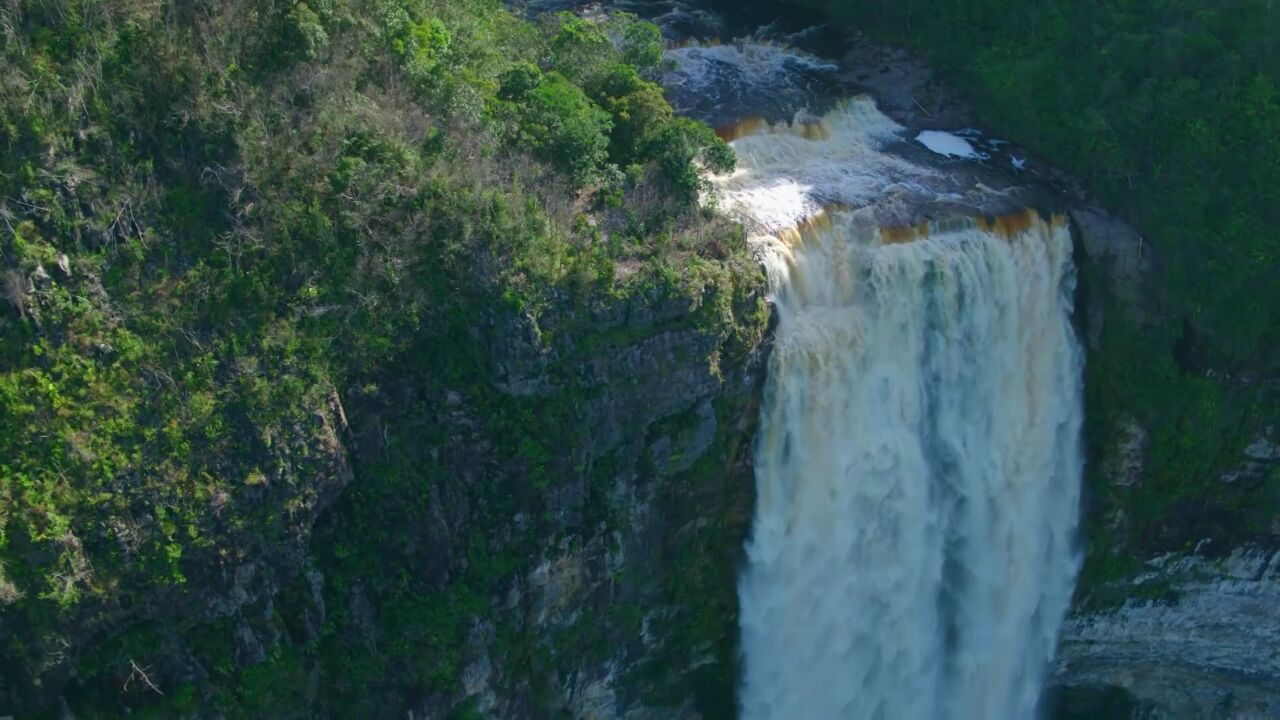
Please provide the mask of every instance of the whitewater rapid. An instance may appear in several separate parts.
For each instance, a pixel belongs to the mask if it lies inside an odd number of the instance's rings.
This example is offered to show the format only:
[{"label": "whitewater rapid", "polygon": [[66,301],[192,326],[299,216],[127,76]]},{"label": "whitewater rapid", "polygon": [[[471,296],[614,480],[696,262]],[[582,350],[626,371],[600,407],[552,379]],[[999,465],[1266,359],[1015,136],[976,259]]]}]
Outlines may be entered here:
[{"label": "whitewater rapid", "polygon": [[739,701],[743,720],[1016,720],[1035,717],[1041,686],[1068,605],[1079,560],[1074,542],[1079,502],[1082,355],[1070,322],[1074,282],[1070,235],[1065,221],[1028,212],[992,221],[962,218],[899,229],[883,227],[884,218],[902,215],[900,204],[917,201],[939,169],[920,166],[884,150],[902,138],[902,129],[862,99],[841,104],[818,123],[765,126],[735,140],[739,170],[715,180],[717,202],[744,220],[767,267],[778,324],[755,453],[758,504],[739,588],[744,671]]}]

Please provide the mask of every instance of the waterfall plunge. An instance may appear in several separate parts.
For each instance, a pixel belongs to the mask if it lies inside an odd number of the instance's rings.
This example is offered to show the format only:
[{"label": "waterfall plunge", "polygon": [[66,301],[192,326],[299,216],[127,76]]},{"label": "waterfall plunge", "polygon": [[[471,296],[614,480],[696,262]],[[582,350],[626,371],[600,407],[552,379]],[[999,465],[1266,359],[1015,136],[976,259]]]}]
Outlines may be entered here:
[{"label": "waterfall plunge", "polygon": [[1078,560],[1073,544],[1080,481],[1081,357],[1069,320],[1074,280],[1066,225],[1030,215],[996,229],[968,220],[926,229],[910,242],[877,227],[864,210],[814,214],[826,202],[846,207],[891,202],[894,190],[929,172],[878,152],[877,147],[897,129],[864,100],[836,110],[821,133],[771,129],[737,141],[741,170],[718,181],[720,198],[763,233],[758,239],[770,275],[779,321],[756,451],[757,510],[740,589],[744,674],[741,700],[743,720],[1017,720],[1034,716],[1043,678],[1070,595]]}]

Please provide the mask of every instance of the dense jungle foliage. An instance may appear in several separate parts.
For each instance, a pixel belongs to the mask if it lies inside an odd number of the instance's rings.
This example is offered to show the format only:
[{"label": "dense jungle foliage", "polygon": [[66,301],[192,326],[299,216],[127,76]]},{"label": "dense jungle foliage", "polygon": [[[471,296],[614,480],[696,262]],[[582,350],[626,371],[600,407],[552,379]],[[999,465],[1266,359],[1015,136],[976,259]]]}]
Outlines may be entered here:
[{"label": "dense jungle foliage", "polygon": [[[434,429],[422,400],[389,399],[379,383],[407,376],[424,398],[462,389],[487,417],[504,459],[536,469],[546,456],[545,409],[495,393],[484,363],[496,316],[536,317],[549,303],[594,303],[635,293],[702,295],[702,285],[724,281],[725,263],[746,262],[741,233],[695,206],[703,167],[731,169],[734,155],[708,127],[674,116],[655,81],[663,51],[656,27],[623,15],[595,22],[562,15],[526,22],[495,0],[181,0],[16,0],[0,5],[0,488],[0,714],[50,711],[60,693],[78,717],[108,717],[147,708],[163,717],[203,707],[237,717],[283,717],[320,693],[336,716],[369,717],[395,694],[453,687],[462,621],[512,559],[487,557],[485,536],[474,536],[466,578],[449,592],[432,594],[409,579],[386,528],[423,508],[436,467],[419,446]],[[247,562],[261,574],[296,559],[319,509],[355,472],[356,480],[315,540],[333,594],[357,584],[380,603],[390,648],[356,642],[362,620],[332,609],[323,627],[262,657],[237,658],[236,629],[201,604]],[[382,423],[380,462],[347,468],[341,446],[348,413],[355,427],[393,405],[411,408]],[[151,678],[182,676],[182,668],[156,666],[177,631],[202,669],[162,696]],[[284,603],[308,594],[304,577],[282,577]]]},{"label": "dense jungle foliage", "polygon": [[[1268,536],[1280,514],[1280,482],[1222,483],[1222,474],[1240,462],[1240,450],[1269,423],[1280,423],[1277,378],[1280,374],[1280,6],[1271,0],[1233,0],[1211,4],[1195,0],[1046,2],[866,0],[793,0],[792,5],[820,10],[842,26],[862,31],[876,40],[908,46],[927,58],[975,107],[984,129],[1027,146],[1034,154],[1080,177],[1092,195],[1139,230],[1157,261],[1156,291],[1137,315],[1113,306],[1107,313],[1100,347],[1090,351],[1087,390],[1092,485],[1110,523],[1116,507],[1126,514],[1120,524],[1093,523],[1086,582],[1130,573],[1141,554],[1192,548],[1201,538],[1218,538],[1220,551],[1239,541]],[[1134,420],[1150,437],[1146,470],[1138,488],[1115,489],[1108,480],[1120,459],[1106,455]],[[1101,277],[1083,279],[1095,293],[1103,286]],[[773,4],[761,4],[760,13],[776,13]]]}]

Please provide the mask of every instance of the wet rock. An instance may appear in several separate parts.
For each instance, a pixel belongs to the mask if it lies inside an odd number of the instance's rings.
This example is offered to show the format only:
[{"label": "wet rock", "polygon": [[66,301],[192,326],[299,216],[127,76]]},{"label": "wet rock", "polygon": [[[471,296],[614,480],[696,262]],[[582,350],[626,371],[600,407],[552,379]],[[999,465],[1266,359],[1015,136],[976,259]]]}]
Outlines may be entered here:
[{"label": "wet rock", "polygon": [[347,596],[347,609],[351,616],[352,622],[360,636],[368,643],[375,643],[377,634],[376,612],[373,605],[363,588],[357,586],[350,589]]},{"label": "wet rock", "polygon": [[460,682],[462,695],[470,700],[475,711],[486,717],[491,716],[499,705],[496,683],[495,667],[489,648],[494,641],[496,630],[492,622],[476,620],[468,632],[464,656],[466,660],[460,672]]},{"label": "wet rock", "polygon": [[1246,446],[1243,453],[1244,458],[1242,463],[1224,473],[1221,478],[1224,483],[1232,484],[1239,483],[1256,483],[1264,480],[1273,467],[1280,465],[1280,440],[1276,439],[1276,428],[1268,426],[1263,434],[1256,438]]},{"label": "wet rock", "polygon": [[319,637],[327,616],[323,592],[324,577],[315,567],[309,567],[304,574],[306,593],[302,619],[303,635],[303,642],[315,641]]},{"label": "wet rock", "polygon": [[576,620],[581,606],[578,601],[582,593],[589,589],[592,574],[589,567],[593,559],[591,551],[585,548],[577,551],[567,552],[551,558],[545,559],[534,568],[527,580],[533,599],[531,618],[533,623],[540,628],[570,626]]},{"label": "wet rock", "polygon": [[530,396],[546,394],[554,389],[554,381],[549,372],[556,359],[554,348],[545,344],[536,319],[529,315],[511,315],[499,315],[491,334],[496,345],[492,354],[490,368],[494,386],[502,392],[515,396]]},{"label": "wet rock", "polygon": [[1111,290],[1122,306],[1140,320],[1153,317],[1154,309],[1149,299],[1151,294],[1149,284],[1154,272],[1156,264],[1152,249],[1138,233],[1121,220],[1095,204],[1070,210],[1074,227],[1088,259],[1106,272]]},{"label": "wet rock", "polygon": [[445,516],[438,488],[433,486],[428,490],[427,518],[425,523],[424,550],[425,567],[423,569],[426,580],[436,587],[442,587],[448,582],[453,564],[454,550],[453,534],[450,528],[449,521]]},{"label": "wet rock", "polygon": [[710,447],[715,437],[717,426],[714,408],[709,401],[704,401],[694,410],[692,426],[683,428],[672,436],[663,435],[655,440],[650,447],[650,458],[658,472],[663,475],[687,471]]},{"label": "wet rock", "polygon": [[697,118],[717,128],[725,128],[751,118],[762,118],[770,122],[790,122],[801,110],[820,114],[848,94],[836,63],[792,50],[781,45],[755,42],[735,42],[709,46],[690,46],[669,51],[668,58],[673,64],[664,74],[662,81],[670,101],[678,113]]},{"label": "wet rock", "polygon": [[841,62],[843,78],[876,98],[877,104],[886,115],[913,130],[964,128],[974,125],[974,115],[970,107],[955,93],[940,83],[930,67],[904,50],[876,44],[856,33],[850,36],[850,45]]},{"label": "wet rock", "polygon": [[208,678],[208,672],[195,656],[189,647],[178,642],[173,642],[164,657],[163,675],[175,685],[200,682]]},{"label": "wet rock", "polygon": [[266,659],[266,653],[258,638],[247,620],[242,617],[235,627],[233,634],[235,660],[237,667],[242,668],[258,664]]}]

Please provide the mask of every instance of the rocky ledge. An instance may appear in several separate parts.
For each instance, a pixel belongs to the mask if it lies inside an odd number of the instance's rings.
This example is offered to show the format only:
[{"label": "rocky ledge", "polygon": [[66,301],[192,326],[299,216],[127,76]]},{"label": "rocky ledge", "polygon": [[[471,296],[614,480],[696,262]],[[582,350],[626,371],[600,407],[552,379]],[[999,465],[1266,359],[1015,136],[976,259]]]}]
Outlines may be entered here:
[{"label": "rocky ledge", "polygon": [[1133,580],[1127,594],[1131,597],[1119,607],[1099,612],[1077,612],[1065,623],[1055,675],[1056,683],[1080,687],[1123,687],[1140,705],[1161,716],[1179,718],[1268,718],[1280,716],[1280,623],[1276,623],[1276,611],[1280,606],[1280,550],[1248,545],[1220,559],[1196,554],[1168,554],[1148,561],[1146,571]]}]

